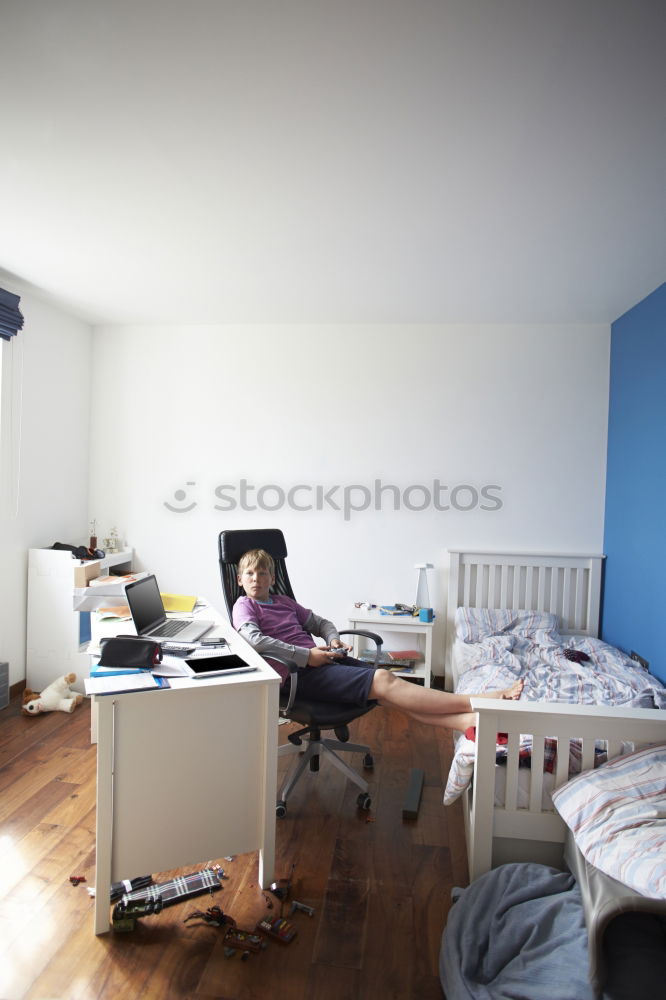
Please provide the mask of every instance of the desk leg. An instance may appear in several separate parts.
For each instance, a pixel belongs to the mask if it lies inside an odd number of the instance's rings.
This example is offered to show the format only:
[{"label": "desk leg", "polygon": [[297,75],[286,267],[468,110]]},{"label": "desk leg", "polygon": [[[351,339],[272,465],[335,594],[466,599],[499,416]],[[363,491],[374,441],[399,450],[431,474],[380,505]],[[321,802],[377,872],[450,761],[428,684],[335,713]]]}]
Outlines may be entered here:
[{"label": "desk leg", "polygon": [[274,881],[275,859],[277,778],[279,698],[279,687],[275,683],[266,688],[264,704],[266,715],[264,722],[265,742],[265,759],[263,789],[263,804],[264,808],[263,825],[263,836],[259,851],[258,872],[259,885],[265,889]]},{"label": "desk leg", "polygon": [[111,860],[113,825],[113,761],[114,757],[113,736],[113,718],[115,702],[111,696],[95,698],[98,721],[97,766],[96,860],[94,928],[97,935],[108,932],[110,928],[109,913],[110,906]]},{"label": "desk leg", "polygon": [[90,739],[91,745],[96,744],[98,739],[98,703],[93,695],[91,698],[91,737]]},{"label": "desk leg", "polygon": [[274,844],[269,851],[266,844],[264,848],[259,850],[259,854],[258,877],[260,886],[266,890],[275,880],[274,876],[275,866],[275,855]]}]

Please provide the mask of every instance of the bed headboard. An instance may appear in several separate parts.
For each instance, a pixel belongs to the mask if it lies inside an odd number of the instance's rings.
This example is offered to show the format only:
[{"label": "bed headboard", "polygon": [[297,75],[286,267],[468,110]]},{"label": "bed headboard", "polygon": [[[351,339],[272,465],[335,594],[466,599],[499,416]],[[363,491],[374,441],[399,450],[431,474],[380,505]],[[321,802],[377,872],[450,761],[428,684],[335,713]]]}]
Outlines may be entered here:
[{"label": "bed headboard", "polygon": [[449,550],[449,572],[446,639],[446,679],[451,682],[451,651],[455,635],[454,617],[457,607],[526,609],[548,612],[558,615],[563,634],[573,633],[597,637],[599,627],[601,576],[604,556],[537,553],[516,553]]}]

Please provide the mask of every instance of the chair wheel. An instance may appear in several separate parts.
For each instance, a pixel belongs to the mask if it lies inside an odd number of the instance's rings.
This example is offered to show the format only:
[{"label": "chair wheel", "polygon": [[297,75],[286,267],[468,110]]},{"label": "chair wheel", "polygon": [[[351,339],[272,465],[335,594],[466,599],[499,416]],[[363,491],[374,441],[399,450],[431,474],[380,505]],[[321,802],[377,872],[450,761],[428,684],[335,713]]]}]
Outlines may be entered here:
[{"label": "chair wheel", "polygon": [[279,801],[276,806],[276,818],[284,818],[287,812],[286,803],[283,801]]},{"label": "chair wheel", "polygon": [[371,797],[366,793],[360,793],[357,798],[357,804],[360,809],[365,810],[369,810],[371,805]]},{"label": "chair wheel", "polygon": [[345,725],[346,726],[335,727],[334,732],[338,740],[343,743],[348,741],[350,737],[349,728]]},{"label": "chair wheel", "polygon": [[363,767],[366,769],[372,769],[374,765],[374,759],[371,753],[367,753],[363,759]]}]

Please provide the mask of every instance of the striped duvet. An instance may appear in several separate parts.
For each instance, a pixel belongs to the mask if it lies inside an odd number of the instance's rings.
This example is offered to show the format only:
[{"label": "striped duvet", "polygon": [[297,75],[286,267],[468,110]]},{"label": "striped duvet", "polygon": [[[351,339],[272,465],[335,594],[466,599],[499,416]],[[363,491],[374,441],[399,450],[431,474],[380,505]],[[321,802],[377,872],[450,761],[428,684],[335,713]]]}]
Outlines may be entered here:
[{"label": "striped duvet", "polygon": [[[563,637],[558,634],[553,616],[535,612],[499,611],[458,608],[456,615],[457,637],[467,643],[477,639],[470,648],[474,650],[474,665],[460,676],[456,690],[470,694],[506,688],[521,676],[525,682],[521,700],[598,705],[614,705],[641,708],[666,708],[666,687],[619,650],[598,639],[583,637]],[[444,794],[444,803],[449,804],[459,797],[472,779],[476,745],[460,736]],[[565,655],[565,649],[575,649],[587,654],[590,661],[582,663],[571,662]],[[529,746],[529,738],[521,742],[521,751]],[[571,774],[575,771],[576,760],[571,759]],[[498,747],[499,757],[506,751]]]}]

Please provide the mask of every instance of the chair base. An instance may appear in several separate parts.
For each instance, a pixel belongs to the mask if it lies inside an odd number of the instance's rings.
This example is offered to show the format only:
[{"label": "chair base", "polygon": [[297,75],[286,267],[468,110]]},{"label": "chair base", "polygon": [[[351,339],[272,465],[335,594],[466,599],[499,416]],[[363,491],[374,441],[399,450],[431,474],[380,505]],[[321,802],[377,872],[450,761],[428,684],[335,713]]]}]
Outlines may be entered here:
[{"label": "chair base", "polygon": [[299,753],[303,756],[291,771],[281,789],[277,805],[277,816],[283,816],[286,812],[286,801],[307,766],[317,771],[320,757],[328,759],[351,781],[360,789],[362,794],[358,797],[357,802],[362,808],[369,808],[370,804],[367,782],[339,756],[339,752],[356,752],[365,754],[366,760],[372,760],[369,746],[350,743],[324,737],[320,739],[310,739],[304,748],[289,743],[278,748],[278,757],[290,756]]}]

